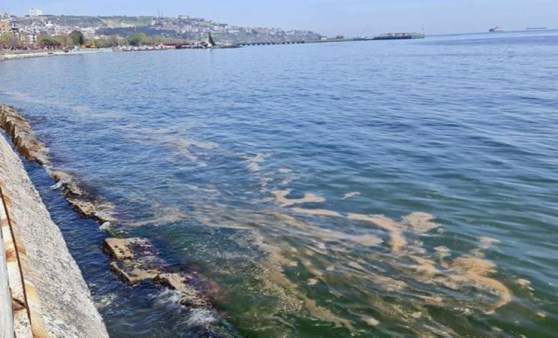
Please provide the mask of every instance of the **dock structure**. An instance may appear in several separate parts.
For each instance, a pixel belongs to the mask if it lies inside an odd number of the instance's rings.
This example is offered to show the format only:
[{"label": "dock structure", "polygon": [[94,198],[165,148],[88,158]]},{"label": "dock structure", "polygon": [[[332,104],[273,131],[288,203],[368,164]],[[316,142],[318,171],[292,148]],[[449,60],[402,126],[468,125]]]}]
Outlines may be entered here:
[{"label": "dock structure", "polygon": [[329,38],[309,40],[284,41],[267,41],[261,42],[243,42],[239,43],[239,46],[253,46],[274,45],[279,45],[302,44],[328,43],[350,42],[361,41],[373,41],[375,38],[367,38],[363,37],[359,38],[351,38],[338,37],[334,38]]},{"label": "dock structure", "polygon": [[366,37],[346,38],[342,36],[338,36],[334,38],[327,38],[308,40],[278,41],[264,41],[250,42],[244,41],[233,45],[225,46],[217,44],[212,40],[207,43],[164,44],[168,47],[179,49],[194,49],[231,48],[253,46],[284,45],[308,44],[325,43],[332,43],[351,42],[364,41],[393,40],[410,39],[425,38],[424,34],[416,33],[392,33],[384,35],[378,36],[372,38]]},{"label": "dock structure", "polygon": [[278,41],[258,42],[247,42],[239,43],[240,46],[252,46],[271,45],[279,45],[298,44],[303,44],[307,42],[304,40],[299,40],[297,41]]}]

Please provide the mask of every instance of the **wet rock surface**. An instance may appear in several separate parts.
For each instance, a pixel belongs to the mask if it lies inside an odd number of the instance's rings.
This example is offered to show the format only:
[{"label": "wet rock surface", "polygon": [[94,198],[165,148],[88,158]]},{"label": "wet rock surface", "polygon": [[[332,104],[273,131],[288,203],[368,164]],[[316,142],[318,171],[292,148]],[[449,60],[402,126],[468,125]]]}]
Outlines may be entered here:
[{"label": "wet rock surface", "polygon": [[129,238],[125,239],[115,238],[107,238],[104,243],[105,250],[109,255],[118,260],[123,260],[132,259],[135,257],[134,253],[140,252],[144,254],[148,251],[155,255],[155,250],[149,241],[145,239],[139,238]]},{"label": "wet rock surface", "polygon": [[27,160],[36,162],[42,165],[47,165],[50,163],[48,153],[48,148],[36,138],[32,130],[30,123],[17,112],[14,108],[1,104],[0,105],[0,127],[6,131],[11,137],[16,150],[22,154]]},{"label": "wet rock surface", "polygon": [[[109,268],[125,282],[131,285],[136,285],[149,281],[166,288],[178,291],[180,295],[180,304],[194,308],[211,308],[210,302],[206,296],[213,286],[209,287],[211,283],[196,275],[182,272],[173,272],[165,261],[161,259],[155,247],[147,239],[139,238],[107,238],[103,245],[105,252],[114,259]],[[21,153],[27,160],[36,162],[45,167],[48,173],[54,180],[73,209],[85,217],[92,218],[108,228],[117,223],[114,210],[114,205],[91,193],[86,184],[77,176],[71,173],[53,168],[50,160],[48,148],[35,137],[30,123],[13,108],[0,103],[0,127],[10,135],[17,151]]]},{"label": "wet rock surface", "polygon": [[49,156],[49,151],[45,144],[39,141],[34,134],[30,123],[13,108],[6,105],[0,104],[0,127],[6,131],[11,137],[16,150],[22,154],[27,160],[36,162],[46,167],[49,174],[61,187],[64,195],[73,208],[84,216],[95,219],[101,223],[110,222],[114,224],[116,220],[114,216],[113,205],[95,196],[92,196],[76,176],[63,171],[50,169],[51,163]]},{"label": "wet rock surface", "polygon": [[181,293],[180,302],[181,304],[189,307],[202,308],[210,306],[209,302],[207,300],[196,288],[189,284],[191,277],[182,273],[159,273],[154,279],[154,281],[161,285],[177,291]]},{"label": "wet rock surface", "polygon": [[115,272],[122,280],[131,285],[136,285],[146,281],[154,279],[158,274],[159,272],[156,270],[149,269],[142,265],[132,261],[113,261],[110,266],[111,270]]},{"label": "wet rock surface", "polygon": [[59,184],[66,199],[70,203],[74,209],[84,216],[95,219],[102,224],[106,222],[115,223],[116,219],[114,216],[114,206],[110,203],[103,200],[97,197],[91,196],[88,191],[75,175],[59,170],[52,170],[48,172],[52,178]]},{"label": "wet rock surface", "polygon": [[142,238],[107,238],[104,243],[104,249],[109,255],[115,259],[111,264],[110,268],[127,283],[131,285],[136,285],[148,281],[152,281],[159,285],[180,292],[180,302],[183,306],[198,308],[208,308],[212,306],[205,294],[203,284],[208,284],[195,275],[182,272],[171,272],[165,261],[160,258],[156,249],[149,240]]}]

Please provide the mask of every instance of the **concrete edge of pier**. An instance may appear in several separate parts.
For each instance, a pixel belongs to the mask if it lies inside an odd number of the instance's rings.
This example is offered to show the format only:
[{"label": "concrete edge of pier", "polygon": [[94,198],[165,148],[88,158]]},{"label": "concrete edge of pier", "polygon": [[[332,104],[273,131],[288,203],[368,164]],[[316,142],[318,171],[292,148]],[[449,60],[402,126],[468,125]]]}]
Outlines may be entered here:
[{"label": "concrete edge of pier", "polygon": [[0,256],[0,337],[108,337],[107,330],[101,317],[93,302],[90,292],[76,263],[69,251],[59,228],[52,220],[49,213],[32,183],[20,159],[4,135],[0,134],[0,219],[1,223]]}]

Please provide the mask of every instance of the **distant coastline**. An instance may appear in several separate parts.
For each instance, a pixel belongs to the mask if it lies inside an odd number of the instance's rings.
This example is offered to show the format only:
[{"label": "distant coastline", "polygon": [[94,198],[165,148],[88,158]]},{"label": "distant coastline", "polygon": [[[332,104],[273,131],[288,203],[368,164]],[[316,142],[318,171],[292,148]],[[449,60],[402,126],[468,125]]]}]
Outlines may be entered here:
[{"label": "distant coastline", "polygon": [[78,55],[98,53],[107,52],[112,52],[112,49],[94,49],[71,51],[67,51],[60,49],[52,50],[46,49],[29,49],[27,50],[0,50],[0,61],[15,60],[20,59],[41,57],[58,56],[63,56]]}]

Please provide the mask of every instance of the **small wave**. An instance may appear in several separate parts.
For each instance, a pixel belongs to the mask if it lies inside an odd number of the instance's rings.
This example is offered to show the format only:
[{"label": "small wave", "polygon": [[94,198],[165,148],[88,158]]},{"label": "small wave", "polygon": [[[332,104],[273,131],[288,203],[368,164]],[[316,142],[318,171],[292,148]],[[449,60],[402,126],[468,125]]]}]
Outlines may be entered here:
[{"label": "small wave", "polygon": [[118,297],[119,296],[115,293],[109,293],[104,295],[95,302],[95,304],[99,309],[103,309],[110,306]]},{"label": "small wave", "polygon": [[63,183],[64,182],[60,181],[55,184],[50,186],[50,189],[53,190],[57,190],[61,188]]},{"label": "small wave", "polygon": [[212,311],[204,309],[195,309],[192,310],[188,319],[187,320],[187,324],[191,326],[198,326],[207,327],[217,321],[217,319]]},{"label": "small wave", "polygon": [[164,307],[180,307],[181,294],[179,291],[165,288],[154,295],[154,305],[159,308]]},{"label": "small wave", "polygon": [[101,230],[106,231],[110,229],[112,225],[110,222],[105,222],[98,228]]},{"label": "small wave", "polygon": [[344,200],[357,196],[361,195],[361,193],[359,192],[349,192],[344,195],[342,199]]}]

